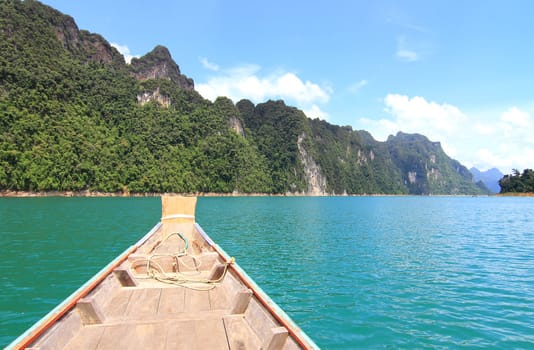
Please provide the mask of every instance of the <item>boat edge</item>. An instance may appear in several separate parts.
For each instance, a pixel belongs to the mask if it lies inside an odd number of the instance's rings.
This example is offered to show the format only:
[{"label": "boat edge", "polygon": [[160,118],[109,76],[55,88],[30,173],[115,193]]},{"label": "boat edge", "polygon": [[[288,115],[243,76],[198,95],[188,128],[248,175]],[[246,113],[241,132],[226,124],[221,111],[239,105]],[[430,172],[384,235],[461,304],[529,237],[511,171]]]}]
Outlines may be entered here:
[{"label": "boat edge", "polygon": [[[91,278],[48,313],[36,322],[28,329],[18,337],[8,344],[5,350],[23,349],[39,338],[45,331],[64,315],[75,307],[77,302],[88,294],[118,266],[122,263],[155,233],[162,226],[161,220],[147,233],[133,245],[126,249]],[[281,325],[285,327],[298,344],[304,349],[320,349],[308,335],[273,301],[237,263],[234,262],[228,266],[234,270],[237,275],[248,288],[250,288],[257,299]],[[193,225],[197,231],[206,241],[221,257],[225,261],[231,261],[232,259],[218,244],[217,245],[196,221]]]},{"label": "boat edge", "polygon": [[159,229],[162,223],[158,222],[154,227],[137,242],[125,250],[81,286],[48,313],[36,322],[28,329],[18,337],[8,344],[5,350],[23,349],[33,342],[44,332],[59,319],[73,308],[79,300],[88,294],[118,266],[122,263]]},{"label": "boat edge", "polygon": [[[286,328],[291,336],[294,337],[298,344],[304,349],[320,349],[315,343],[291,318],[285,311],[279,307],[259,285],[234,261],[229,267],[234,270],[239,277],[252,291],[258,300],[282,326]],[[233,260],[219,245],[214,242],[211,238],[202,228],[198,223],[195,223],[195,227],[202,236],[215,250],[225,261]]]}]

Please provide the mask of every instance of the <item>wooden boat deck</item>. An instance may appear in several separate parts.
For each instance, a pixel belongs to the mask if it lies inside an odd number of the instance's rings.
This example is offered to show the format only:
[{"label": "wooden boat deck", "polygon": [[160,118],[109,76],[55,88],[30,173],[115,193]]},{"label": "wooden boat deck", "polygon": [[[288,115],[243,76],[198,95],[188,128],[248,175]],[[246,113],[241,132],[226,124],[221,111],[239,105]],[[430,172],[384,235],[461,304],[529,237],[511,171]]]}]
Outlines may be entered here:
[{"label": "wooden boat deck", "polygon": [[200,291],[184,288],[133,287],[124,289],[112,299],[104,309],[105,321],[101,324],[84,327],[73,339],[66,344],[65,349],[127,349],[140,348],[163,349],[230,349],[225,326],[226,305],[228,298],[217,289],[206,291]]},{"label": "wooden boat deck", "polygon": [[[267,349],[313,349],[318,348],[249,278],[194,222],[194,202],[163,198],[163,220],[121,259],[108,270],[95,276],[96,281],[72,296],[67,306],[59,308],[10,345],[8,349],[26,348],[35,350],[64,349]],[[151,263],[158,267],[164,277],[185,276],[187,282],[153,278]],[[181,250],[184,254],[176,255]]]}]

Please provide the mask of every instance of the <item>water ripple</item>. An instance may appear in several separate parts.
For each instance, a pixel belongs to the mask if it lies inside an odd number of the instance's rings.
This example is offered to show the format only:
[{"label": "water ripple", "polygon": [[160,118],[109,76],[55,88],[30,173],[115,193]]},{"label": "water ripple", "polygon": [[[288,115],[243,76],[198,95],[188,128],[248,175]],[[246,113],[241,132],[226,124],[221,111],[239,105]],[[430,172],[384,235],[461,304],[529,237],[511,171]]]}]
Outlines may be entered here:
[{"label": "water ripple", "polygon": [[[204,228],[319,345],[326,349],[398,349],[442,349],[461,348],[532,349],[534,345],[534,208],[534,198],[404,197],[356,197],[352,198],[200,198],[196,217]],[[158,199],[0,199],[1,233],[5,249],[0,267],[4,272],[0,278],[0,344],[5,344],[34,322],[145,232],[159,219]]]},{"label": "water ripple", "polygon": [[[534,285],[532,252],[534,248],[534,200],[501,198],[444,198],[405,197],[401,198],[330,198],[210,199],[204,202],[214,220],[202,220],[203,225],[225,249],[238,256],[239,262],[257,281],[322,347],[331,349],[352,348],[532,348],[534,341],[531,321],[534,317]],[[246,246],[234,242],[246,232]],[[494,213],[507,213],[500,217]],[[224,206],[217,205],[224,200]]]}]

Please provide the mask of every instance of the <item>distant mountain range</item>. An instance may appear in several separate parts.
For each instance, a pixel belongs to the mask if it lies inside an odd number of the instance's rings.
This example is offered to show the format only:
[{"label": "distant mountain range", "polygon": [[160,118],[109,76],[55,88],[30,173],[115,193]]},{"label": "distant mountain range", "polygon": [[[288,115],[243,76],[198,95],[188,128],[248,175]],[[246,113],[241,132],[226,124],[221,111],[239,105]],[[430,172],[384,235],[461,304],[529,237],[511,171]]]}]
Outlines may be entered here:
[{"label": "distant mountain range", "polygon": [[280,101],[269,101],[255,105],[246,99],[235,103],[223,96],[212,102],[201,97],[194,89],[194,81],[181,73],[166,47],[158,46],[151,52],[127,65],[122,55],[100,35],[78,29],[74,19],[36,1],[11,0],[0,3],[0,191],[94,191],[132,193],[192,192],[330,195],[375,194],[482,194],[488,191],[482,183],[475,183],[466,167],[446,155],[439,142],[432,142],[422,135],[399,133],[379,143],[368,132],[307,118],[303,112]]},{"label": "distant mountain range", "polygon": [[490,169],[486,171],[481,171],[474,167],[469,170],[473,176],[473,179],[475,182],[482,181],[487,188],[493,193],[499,193],[501,189],[499,185],[499,180],[503,178],[504,174],[499,170],[495,168]]}]

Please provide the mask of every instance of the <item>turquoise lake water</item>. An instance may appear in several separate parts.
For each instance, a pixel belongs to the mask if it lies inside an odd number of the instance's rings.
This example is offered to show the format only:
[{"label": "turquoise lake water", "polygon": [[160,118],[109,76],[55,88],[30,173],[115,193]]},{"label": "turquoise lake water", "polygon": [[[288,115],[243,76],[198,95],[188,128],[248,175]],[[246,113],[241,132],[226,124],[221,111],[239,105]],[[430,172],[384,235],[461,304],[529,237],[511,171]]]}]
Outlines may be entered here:
[{"label": "turquoise lake water", "polygon": [[[534,349],[534,198],[484,197],[253,197],[249,198],[198,198],[197,220],[201,225],[309,335],[323,349],[450,348]],[[160,218],[160,198],[0,198],[0,235],[2,254],[0,262],[0,346],[6,345],[70,294],[116,256],[150,230]]]}]

